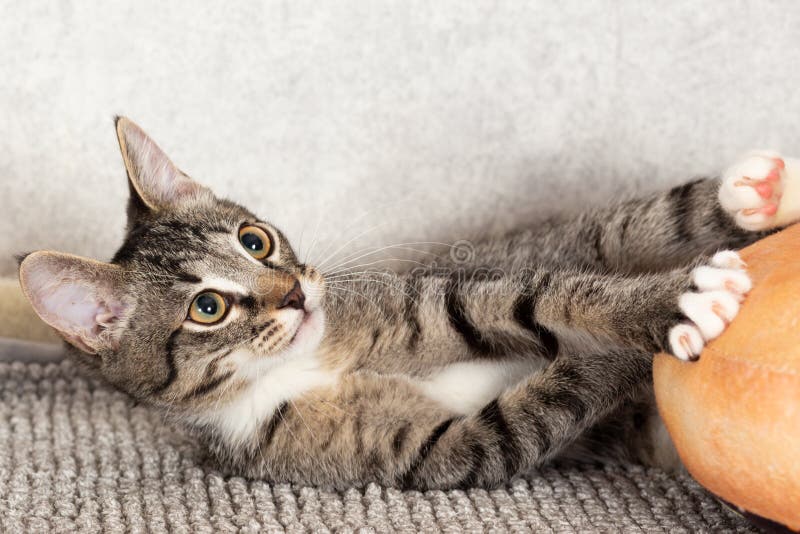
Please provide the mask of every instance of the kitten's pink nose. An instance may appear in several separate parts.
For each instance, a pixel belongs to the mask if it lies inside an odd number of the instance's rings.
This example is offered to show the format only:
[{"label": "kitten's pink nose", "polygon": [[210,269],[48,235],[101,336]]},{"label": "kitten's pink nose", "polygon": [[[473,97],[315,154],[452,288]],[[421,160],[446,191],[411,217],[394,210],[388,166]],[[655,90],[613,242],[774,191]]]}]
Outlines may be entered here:
[{"label": "kitten's pink nose", "polygon": [[300,310],[304,310],[305,296],[298,281],[296,280],[292,288],[283,298],[278,308],[279,309],[289,307]]}]

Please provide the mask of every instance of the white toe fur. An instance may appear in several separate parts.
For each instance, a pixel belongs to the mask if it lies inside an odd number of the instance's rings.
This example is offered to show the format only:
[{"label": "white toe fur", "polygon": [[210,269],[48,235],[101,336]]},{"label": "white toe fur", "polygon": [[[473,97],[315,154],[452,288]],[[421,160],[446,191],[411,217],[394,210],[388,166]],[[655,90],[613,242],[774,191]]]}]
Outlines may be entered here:
[{"label": "white toe fur", "polygon": [[697,268],[693,272],[693,280],[696,286],[702,291],[727,290],[739,295],[743,295],[750,291],[752,284],[750,279],[745,271],[736,269],[730,269],[707,266],[702,266]]},{"label": "white toe fur", "polygon": [[705,291],[698,293],[684,293],[679,300],[679,306],[681,310],[699,329],[704,339],[708,341],[717,337],[722,333],[727,324],[735,318],[739,308],[738,295],[728,291],[716,290],[714,291]]},{"label": "white toe fur", "polygon": [[730,213],[735,215],[744,209],[749,209],[760,208],[766,204],[766,200],[761,197],[752,186],[741,185],[737,185],[741,177],[746,175],[732,175],[724,177],[724,181],[719,193],[719,200],[722,206]]},{"label": "white toe fur", "polygon": [[773,227],[772,221],[774,220],[774,216],[770,216],[763,213],[746,214],[742,211],[738,211],[734,217],[738,226],[746,230],[755,232],[771,228]]},{"label": "white toe fur", "polygon": [[746,268],[746,264],[742,259],[738,252],[731,250],[724,250],[716,253],[711,259],[711,265],[725,269],[732,269],[743,270]]},{"label": "white toe fur", "polygon": [[721,251],[713,257],[710,265],[699,266],[692,271],[692,280],[699,291],[685,293],[680,296],[678,304],[680,309],[690,322],[679,324],[671,328],[668,337],[671,350],[674,355],[683,360],[692,360],[698,357],[706,342],[718,337],[736,316],[744,296],[752,287],[752,283],[744,268],[745,264],[735,251]]},{"label": "white toe fur", "polygon": [[705,342],[699,330],[693,325],[684,323],[672,327],[669,333],[669,342],[673,354],[681,360],[688,361],[697,359],[704,347]]}]

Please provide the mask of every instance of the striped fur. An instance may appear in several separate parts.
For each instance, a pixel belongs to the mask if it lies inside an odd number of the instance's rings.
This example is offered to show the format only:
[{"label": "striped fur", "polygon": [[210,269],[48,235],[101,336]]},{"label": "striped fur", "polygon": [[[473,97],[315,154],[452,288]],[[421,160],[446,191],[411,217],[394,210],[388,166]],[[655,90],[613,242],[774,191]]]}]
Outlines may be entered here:
[{"label": "striped fur", "polygon": [[[496,485],[555,456],[634,458],[650,462],[667,457],[650,437],[659,434],[649,388],[651,353],[670,349],[669,328],[687,319],[678,303],[682,294],[698,290],[693,269],[718,250],[743,246],[764,235],[742,229],[717,201],[718,179],[697,180],[642,200],[629,200],[568,219],[547,221],[474,244],[474,258],[464,263],[445,254],[427,267],[406,273],[362,273],[346,282],[326,282],[323,274],[299,262],[281,231],[238,205],[219,198],[181,173],[139,128],[123,118],[117,126],[132,192],[127,237],[109,266],[93,265],[92,278],[81,279],[82,260],[35,254],[21,263],[22,282],[47,321],[47,289],[33,288],[39,269],[60,281],[67,269],[80,288],[108,287],[120,305],[98,329],[98,338],[51,319],[81,358],[111,382],[138,399],[161,407],[196,432],[222,464],[237,474],[341,487],[371,482],[424,489]],[[194,295],[209,290],[224,292],[232,309],[221,323],[207,327],[187,321],[187,308]],[[270,234],[277,252],[266,260],[256,262],[236,240],[242,224],[257,224]],[[306,297],[303,310],[280,306],[296,281]]]}]

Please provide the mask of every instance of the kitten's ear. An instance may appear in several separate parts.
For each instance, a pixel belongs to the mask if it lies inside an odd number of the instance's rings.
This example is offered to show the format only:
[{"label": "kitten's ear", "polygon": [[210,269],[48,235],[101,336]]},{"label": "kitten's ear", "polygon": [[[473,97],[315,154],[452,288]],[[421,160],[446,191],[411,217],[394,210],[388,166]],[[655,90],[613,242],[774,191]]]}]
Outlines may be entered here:
[{"label": "kitten's ear", "polygon": [[146,208],[156,211],[174,208],[211,192],[208,189],[195,182],[176,167],[152,139],[135,123],[124,117],[116,117],[116,129],[120,148],[131,186],[131,195],[136,195]]},{"label": "kitten's ear", "polygon": [[85,352],[94,354],[104,349],[115,349],[118,345],[120,319],[124,317],[127,306],[122,301],[122,271],[118,266],[66,254],[44,251],[38,251],[25,256],[20,262],[19,277],[23,291],[35,311],[44,322],[55,328],[66,341]]}]

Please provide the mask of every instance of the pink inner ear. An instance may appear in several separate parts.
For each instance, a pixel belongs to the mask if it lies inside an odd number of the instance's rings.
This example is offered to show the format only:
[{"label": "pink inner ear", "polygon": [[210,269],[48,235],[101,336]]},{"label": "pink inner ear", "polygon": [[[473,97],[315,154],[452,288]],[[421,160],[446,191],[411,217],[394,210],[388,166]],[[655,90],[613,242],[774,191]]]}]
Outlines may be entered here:
[{"label": "pink inner ear", "polygon": [[74,345],[92,354],[104,347],[114,348],[117,332],[108,330],[124,313],[125,306],[118,288],[122,271],[116,266],[65,254],[50,252],[35,252],[24,258],[20,265],[20,282],[36,313],[47,323],[59,331],[61,335]]},{"label": "pink inner ear", "polygon": [[72,333],[81,335],[96,336],[99,332],[97,320],[98,315],[106,314],[110,311],[93,295],[91,289],[84,284],[72,282],[66,282],[58,285],[53,284],[37,296],[48,316],[52,318],[52,325],[66,333]]},{"label": "pink inner ear", "polygon": [[99,337],[104,328],[110,326],[122,313],[121,305],[112,305],[101,295],[103,286],[95,286],[97,282],[81,278],[66,278],[60,273],[52,273],[48,268],[40,269],[33,268],[27,271],[27,286],[32,305],[43,320],[58,330],[65,339],[77,347],[89,353],[94,353],[103,342]]},{"label": "pink inner ear", "polygon": [[141,193],[152,202],[162,206],[176,204],[183,198],[194,194],[200,189],[198,185],[179,171],[160,148],[142,131],[137,127],[126,128],[126,144],[129,157],[136,169],[138,175],[136,179]]}]

